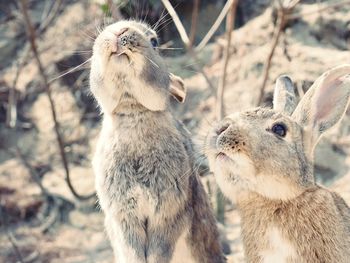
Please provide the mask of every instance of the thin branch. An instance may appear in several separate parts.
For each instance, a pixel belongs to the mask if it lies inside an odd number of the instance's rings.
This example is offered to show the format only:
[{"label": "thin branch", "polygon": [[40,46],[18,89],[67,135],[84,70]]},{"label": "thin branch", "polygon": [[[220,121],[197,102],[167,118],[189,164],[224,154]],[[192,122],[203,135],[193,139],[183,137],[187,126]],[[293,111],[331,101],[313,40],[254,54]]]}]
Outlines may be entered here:
[{"label": "thin branch", "polygon": [[[216,104],[216,118],[218,121],[222,120],[225,114],[224,103],[224,94],[226,81],[227,71],[228,62],[230,57],[231,51],[230,53],[232,35],[235,19],[238,0],[234,0],[231,5],[226,20],[226,35],[227,43],[224,51],[223,62],[223,73],[221,78],[219,84],[217,91]],[[217,217],[219,222],[224,223],[225,217],[225,200],[220,189],[217,189],[216,196],[216,209]]]},{"label": "thin branch", "polygon": [[56,0],[55,2],[54,0],[53,6],[49,9],[51,9],[45,18],[41,23],[38,29],[39,34],[40,33],[44,31],[50,24],[56,16],[58,14],[60,6],[61,6],[62,2],[62,0]]},{"label": "thin branch", "polygon": [[18,158],[27,169],[30,175],[33,180],[38,186],[40,189],[42,194],[47,198],[49,198],[51,195],[42,184],[41,179],[39,175],[29,162],[26,159],[20,149],[16,146],[15,156]]},{"label": "thin branch", "polygon": [[223,104],[224,97],[224,93],[226,81],[227,69],[228,63],[230,56],[230,52],[232,33],[234,25],[238,0],[234,0],[230,8],[230,11],[227,16],[227,23],[226,32],[227,44],[224,52],[223,63],[223,74],[219,84],[219,86],[217,90],[217,97],[216,116],[217,120],[221,120],[224,116],[225,115],[224,102]]},{"label": "thin branch", "polygon": [[[211,92],[215,92],[215,88],[206,72],[204,71],[203,67],[196,65],[198,64],[194,64],[190,66],[196,71],[200,73],[204,78],[208,85],[211,91]],[[187,54],[193,59],[196,61],[199,61],[198,54],[193,51],[193,49],[189,49],[191,50],[186,50],[189,52]]]},{"label": "thin branch", "polygon": [[24,261],[23,256],[22,256],[20,251],[17,245],[17,243],[11,232],[7,231],[5,231],[7,237],[11,244],[14,249],[16,255],[20,263],[24,263]]},{"label": "thin branch", "polygon": [[24,263],[37,262],[36,260],[37,260],[40,254],[39,253],[36,249],[35,251],[34,251],[23,259]]},{"label": "thin branch", "polygon": [[62,205],[63,199],[61,199],[55,196],[53,196],[52,201],[53,202],[50,207],[50,214],[46,217],[46,221],[41,224],[38,228],[39,232],[44,233],[48,231],[55,223],[59,218],[60,213],[60,209]]},{"label": "thin branch", "polygon": [[30,42],[31,48],[36,62],[39,70],[40,76],[43,82],[45,91],[49,100],[51,111],[52,116],[54,123],[54,128],[56,135],[61,157],[65,172],[67,185],[72,193],[77,199],[84,200],[90,199],[90,198],[95,196],[95,193],[85,196],[78,194],[74,188],[71,182],[70,177],[70,173],[67,159],[65,153],[63,140],[60,133],[60,129],[59,124],[57,120],[57,116],[48,80],[38,53],[36,42],[35,32],[28,13],[27,6],[27,0],[20,0],[20,7],[23,15],[27,30],[28,41]]},{"label": "thin branch", "polygon": [[260,105],[262,101],[264,94],[266,85],[269,75],[270,68],[272,63],[272,59],[274,55],[275,50],[277,46],[281,35],[285,26],[289,20],[290,18],[290,14],[295,7],[300,1],[301,0],[292,0],[288,2],[286,6],[284,6],[281,0],[278,0],[279,4],[279,7],[277,21],[275,26],[272,44],[269,54],[266,61],[264,70],[263,75],[263,81],[261,86],[260,89],[258,97],[257,105]]},{"label": "thin branch", "polygon": [[199,73],[203,76],[212,92],[216,91],[215,90],[215,88],[206,72],[204,71],[202,67],[197,67],[197,65],[194,65],[195,70],[199,71]]},{"label": "thin branch", "polygon": [[[173,20],[178,31],[179,31],[180,35],[183,34],[184,38],[182,36],[181,38],[187,50],[189,55],[196,60],[198,60],[197,54],[196,53],[189,45],[189,39],[188,39],[186,31],[174,9],[168,0],[162,0],[163,3]],[[202,68],[195,65],[194,66],[195,70],[200,72],[201,74],[205,79],[208,84],[208,85],[213,92],[215,91],[214,85],[211,82],[209,78]],[[176,20],[178,22],[175,22],[175,18]],[[172,14],[171,12],[172,9]]]},{"label": "thin branch", "polygon": [[[17,107],[16,86],[19,76],[28,57],[30,49],[30,46],[26,44],[24,48],[24,54],[22,59],[18,59],[16,66],[16,71],[14,80],[12,85],[10,89],[8,104],[7,116],[6,123],[8,127],[13,128],[16,126],[17,118]],[[39,34],[44,31],[49,24],[50,24],[57,14],[61,5],[62,0],[56,0],[52,5],[52,6],[47,8],[48,10],[45,15],[45,18],[40,24],[38,31]]]},{"label": "thin branch", "polygon": [[196,32],[197,28],[198,17],[199,9],[200,0],[194,0],[191,22],[191,26],[189,39],[190,39],[189,45],[189,49],[191,49],[193,46],[195,39]]},{"label": "thin branch", "polygon": [[[162,0],[163,3],[173,20],[183,42],[189,52],[187,53],[194,58],[197,59],[197,53],[203,49],[216,31],[229,11],[231,6],[235,0],[228,0],[225,5],[218,17],[209,31],[197,47],[193,51],[189,42],[186,31],[177,14],[171,4],[168,0]],[[214,91],[215,89],[209,78],[202,68],[196,67],[194,68],[201,73],[207,82],[211,90]]]},{"label": "thin branch", "polygon": [[17,99],[16,90],[14,86],[12,86],[9,91],[8,105],[7,109],[6,124],[9,128],[13,128],[16,126],[17,118]]},{"label": "thin branch", "polygon": [[283,8],[280,8],[278,12],[278,17],[273,37],[272,44],[269,54],[266,61],[264,70],[263,75],[263,81],[260,90],[258,98],[257,105],[259,105],[262,101],[264,94],[267,81],[269,76],[269,72],[271,65],[272,59],[279,40],[281,34],[286,23],[286,16],[285,12]]},{"label": "thin branch", "polygon": [[190,41],[185,29],[178,16],[175,10],[169,1],[170,0],[161,0],[163,4],[172,18],[174,22],[182,40],[186,47],[189,47]]},{"label": "thin branch", "polygon": [[[60,218],[59,215],[60,206],[62,206],[62,203],[67,201],[61,197],[60,197],[49,192],[43,185],[39,174],[27,160],[26,158],[20,150],[16,144],[15,151],[11,150],[6,150],[11,154],[18,158],[27,169],[32,180],[37,184],[41,191],[41,193],[44,197],[47,205],[50,209],[52,211],[45,222],[39,227],[39,232],[43,232],[47,231],[50,226],[53,225],[56,220]],[[25,262],[31,262],[38,256],[38,252],[34,252],[22,260]],[[0,212],[1,215],[1,210]],[[1,205],[0,208],[1,209]]]},{"label": "thin branch", "polygon": [[209,41],[213,35],[217,30],[224,19],[226,15],[229,11],[232,4],[234,0],[228,0],[222,10],[218,17],[206,35],[198,45],[195,49],[195,52],[198,52],[202,50],[206,45]]},{"label": "thin branch", "polygon": [[9,89],[8,105],[7,110],[6,120],[6,124],[9,128],[13,128],[16,127],[17,117],[17,100],[16,89],[16,85],[20,72],[22,69],[23,64],[19,62],[18,62],[16,68],[15,78],[12,85]]},{"label": "thin branch", "polygon": [[23,57],[22,59],[18,59],[16,63],[16,67],[15,76],[9,91],[8,107],[7,111],[6,124],[9,128],[13,128],[16,126],[17,118],[17,105],[16,88],[17,82],[22,70],[26,60],[28,59],[29,53],[30,50],[29,45],[26,44],[24,48],[24,52]]},{"label": "thin branch", "polygon": [[283,53],[286,58],[287,58],[288,62],[291,62],[292,59],[290,55],[289,56],[288,48],[288,44],[286,35],[284,35],[283,44]]}]

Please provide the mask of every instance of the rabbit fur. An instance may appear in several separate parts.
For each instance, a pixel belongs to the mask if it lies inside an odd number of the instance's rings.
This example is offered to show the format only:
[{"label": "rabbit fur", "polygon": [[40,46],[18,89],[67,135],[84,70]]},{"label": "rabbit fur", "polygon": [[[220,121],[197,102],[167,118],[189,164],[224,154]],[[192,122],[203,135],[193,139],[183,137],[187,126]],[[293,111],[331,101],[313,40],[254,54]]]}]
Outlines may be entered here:
[{"label": "rabbit fur", "polygon": [[188,132],[181,123],[174,118],[169,106],[169,95],[182,102],[185,96],[185,90],[181,79],[169,72],[154,43],[157,37],[155,32],[146,24],[134,21],[120,21],[105,28],[97,38],[94,44],[91,65],[90,83],[91,89],[103,113],[103,123],[93,161],[93,167],[96,178],[96,186],[99,203],[105,215],[105,227],[114,251],[117,263],[146,263],[189,262],[218,263],[225,262],[220,243],[216,223],[205,192],[194,167],[192,144]]},{"label": "rabbit fur", "polygon": [[350,65],[343,65],[328,71],[317,79],[297,105],[293,84],[289,77],[283,76],[278,79],[275,88],[273,103],[273,109],[259,108],[233,114],[228,116],[209,132],[206,141],[206,151],[211,168],[222,191],[228,198],[237,204],[242,220],[242,235],[247,262],[255,263],[262,262],[282,262],[297,263],[319,262],[325,263],[338,262],[342,263],[350,262],[350,209],[343,199],[337,194],[315,183],[313,163],[314,149],[321,135],[341,120],[348,106],[350,90]]}]

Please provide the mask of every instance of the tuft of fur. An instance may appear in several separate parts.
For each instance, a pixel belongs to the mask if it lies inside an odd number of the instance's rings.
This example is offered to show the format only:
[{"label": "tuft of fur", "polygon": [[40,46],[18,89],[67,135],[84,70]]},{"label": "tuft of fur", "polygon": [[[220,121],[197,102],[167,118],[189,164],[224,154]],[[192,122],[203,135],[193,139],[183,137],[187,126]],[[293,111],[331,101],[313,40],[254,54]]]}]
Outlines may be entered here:
[{"label": "tuft of fur", "polygon": [[147,25],[133,21],[121,21],[107,27],[98,37],[94,45],[90,78],[91,90],[101,107],[104,117],[102,128],[93,162],[93,166],[96,177],[96,187],[100,205],[105,214],[105,226],[115,254],[116,262],[120,263],[173,262],[189,262],[220,263],[225,261],[220,245],[217,227],[205,193],[194,167],[192,147],[188,132],[173,116],[168,105],[168,95],[174,96],[182,102],[186,94],[181,79],[169,73],[156,48],[152,47],[150,39],[157,36]]},{"label": "tuft of fur", "polygon": [[[263,262],[319,262],[326,263],[337,262],[348,263],[350,256],[350,209],[343,199],[335,193],[316,184],[314,179],[313,158],[314,148],[322,134],[341,120],[349,102],[350,90],[350,65],[344,65],[330,70],[317,79],[297,106],[291,79],[285,76],[278,78],[275,89],[273,109],[260,108],[233,114],[225,118],[216,128],[209,132],[206,143],[210,166],[223,193],[237,204],[242,218],[242,233],[247,261],[252,263]],[[285,134],[276,132],[276,126],[285,130]]]}]

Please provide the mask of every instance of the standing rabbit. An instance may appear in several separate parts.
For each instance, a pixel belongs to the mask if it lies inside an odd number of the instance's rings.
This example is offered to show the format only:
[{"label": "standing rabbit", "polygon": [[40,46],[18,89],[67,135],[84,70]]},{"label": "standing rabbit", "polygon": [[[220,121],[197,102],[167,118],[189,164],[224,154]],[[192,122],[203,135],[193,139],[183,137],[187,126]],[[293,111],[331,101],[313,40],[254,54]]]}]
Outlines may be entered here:
[{"label": "standing rabbit", "polygon": [[324,73],[313,85],[297,105],[291,80],[285,76],[279,78],[276,84],[272,109],[259,108],[234,114],[227,117],[214,129],[207,136],[206,146],[211,168],[214,172],[218,183],[224,194],[238,205],[242,221],[242,234],[247,262],[255,263],[260,262],[321,263],[343,263],[350,262],[350,208],[339,195],[315,183],[313,161],[314,149],[321,135],[341,120],[348,105],[350,90],[350,65],[343,65]]},{"label": "standing rabbit", "polygon": [[185,91],[181,79],[169,73],[165,64],[158,51],[158,42],[156,33],[146,24],[133,21],[120,21],[105,28],[95,40],[91,62],[90,87],[104,114],[102,128],[93,162],[93,166],[96,177],[96,187],[100,205],[105,214],[105,226],[115,254],[116,263],[159,263],[178,262],[221,263],[225,261],[221,248],[216,223],[202,185],[194,168],[192,146],[187,130],[173,116],[169,106],[169,95],[173,96],[182,103],[185,97]]}]

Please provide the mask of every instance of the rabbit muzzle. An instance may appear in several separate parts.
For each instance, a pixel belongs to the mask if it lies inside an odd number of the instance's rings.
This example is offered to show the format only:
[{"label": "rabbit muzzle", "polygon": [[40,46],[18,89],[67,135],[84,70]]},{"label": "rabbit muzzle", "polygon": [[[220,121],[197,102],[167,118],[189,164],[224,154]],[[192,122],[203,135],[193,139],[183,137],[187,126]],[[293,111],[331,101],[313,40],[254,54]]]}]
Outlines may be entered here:
[{"label": "rabbit muzzle", "polygon": [[233,124],[227,125],[229,124],[225,124],[220,126],[217,130],[216,148],[220,152],[233,154],[234,153],[247,153],[247,145],[246,141],[239,128]]},{"label": "rabbit muzzle", "polygon": [[127,28],[123,28],[116,33],[115,34],[115,45],[114,43],[115,49],[111,51],[111,56],[116,56],[117,58],[125,56],[129,59],[131,54],[136,51],[139,46],[140,48],[140,41],[139,41],[142,36],[137,32],[136,31],[126,27]]}]

